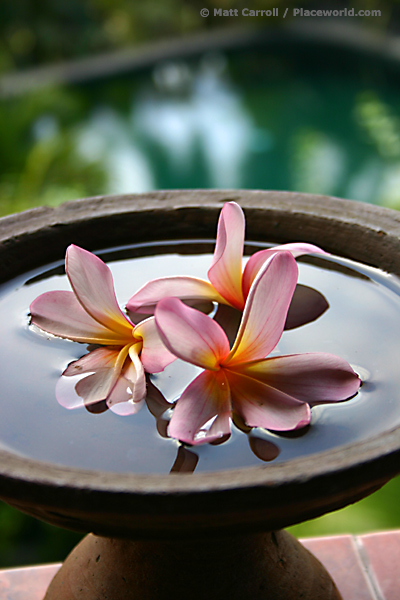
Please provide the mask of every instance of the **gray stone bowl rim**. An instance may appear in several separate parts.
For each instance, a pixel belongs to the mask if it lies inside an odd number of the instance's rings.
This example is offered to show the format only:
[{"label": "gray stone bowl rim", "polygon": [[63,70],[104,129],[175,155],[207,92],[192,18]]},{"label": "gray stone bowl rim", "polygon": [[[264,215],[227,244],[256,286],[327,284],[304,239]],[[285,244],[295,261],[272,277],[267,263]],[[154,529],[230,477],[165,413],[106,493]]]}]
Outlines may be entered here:
[{"label": "gray stone bowl rim", "polygon": [[[277,526],[284,526],[341,507],[377,489],[400,471],[400,426],[371,439],[283,463],[192,475],[186,474],[155,475],[104,472],[65,467],[28,459],[0,450],[0,497],[21,509],[52,522],[80,530],[96,530],[108,534],[115,529],[83,515],[90,511],[94,498],[101,504],[101,513],[118,498],[120,510],[132,503],[127,511],[142,510],[146,501],[153,515],[166,507],[173,527],[182,514],[192,518],[200,502],[205,502],[200,520],[212,529],[220,527],[215,522],[215,502],[227,497],[237,502],[237,518],[240,525],[242,512],[244,525],[270,527],[272,519]],[[1,281],[5,281],[34,267],[61,259],[69,243],[76,243],[92,250],[112,247],[116,240],[107,241],[103,233],[118,228],[118,239],[126,243],[132,223],[139,226],[151,217],[153,235],[157,235],[156,221],[161,217],[162,230],[169,232],[168,239],[186,239],[196,222],[198,238],[215,237],[217,219],[223,202],[234,200],[242,206],[247,216],[247,239],[272,242],[307,241],[322,246],[328,251],[377,267],[400,276],[400,213],[376,206],[324,196],[287,192],[236,190],[181,190],[155,192],[139,195],[109,196],[78,200],[53,208],[42,207],[0,219],[0,257],[2,265]],[[281,515],[276,504],[293,494],[297,495],[300,511],[289,515],[284,510]],[[322,494],[331,498],[317,506],[311,501]],[[256,512],[269,507],[274,514],[271,519]],[[77,522],[68,523],[68,514],[72,511]],[[140,524],[135,522],[131,529],[140,531]],[[165,514],[159,524],[161,531],[166,519]],[[231,523],[235,511],[231,508]],[[293,508],[294,499],[287,503]],[[116,525],[117,536],[122,533]]]}]

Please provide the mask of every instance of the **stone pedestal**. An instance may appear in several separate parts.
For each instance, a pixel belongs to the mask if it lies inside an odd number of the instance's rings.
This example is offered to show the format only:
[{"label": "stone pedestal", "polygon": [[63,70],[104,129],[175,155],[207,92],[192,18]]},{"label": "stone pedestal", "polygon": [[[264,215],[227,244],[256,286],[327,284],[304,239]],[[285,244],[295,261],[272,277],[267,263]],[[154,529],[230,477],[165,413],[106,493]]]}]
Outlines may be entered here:
[{"label": "stone pedestal", "polygon": [[147,541],[136,542],[88,535],[71,553],[49,587],[45,600],[169,600],[173,598],[242,600],[248,598],[255,600],[341,600],[341,597],[328,573],[318,560],[285,530],[269,533],[186,541],[173,541],[169,542]]}]

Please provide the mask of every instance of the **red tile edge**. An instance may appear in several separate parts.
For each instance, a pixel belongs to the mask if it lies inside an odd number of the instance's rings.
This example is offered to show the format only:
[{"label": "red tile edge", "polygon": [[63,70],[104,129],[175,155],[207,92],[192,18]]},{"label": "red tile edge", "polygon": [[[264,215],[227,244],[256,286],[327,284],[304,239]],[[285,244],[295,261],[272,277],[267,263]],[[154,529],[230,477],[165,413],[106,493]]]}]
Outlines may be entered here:
[{"label": "red tile edge", "polygon": [[364,559],[370,573],[371,579],[376,587],[379,600],[399,600],[400,596],[400,531],[387,531],[358,536],[358,540],[360,549],[360,554]]},{"label": "red tile edge", "polygon": [[0,570],[0,600],[43,600],[45,594],[50,582],[59,568],[61,564],[52,564],[33,567],[27,567],[3,570]]},{"label": "red tile edge", "polygon": [[343,535],[341,536],[333,536],[318,538],[310,538],[300,540],[303,545],[318,558],[325,567],[335,582],[343,600],[378,600],[373,586],[359,554],[355,538],[350,535]]}]

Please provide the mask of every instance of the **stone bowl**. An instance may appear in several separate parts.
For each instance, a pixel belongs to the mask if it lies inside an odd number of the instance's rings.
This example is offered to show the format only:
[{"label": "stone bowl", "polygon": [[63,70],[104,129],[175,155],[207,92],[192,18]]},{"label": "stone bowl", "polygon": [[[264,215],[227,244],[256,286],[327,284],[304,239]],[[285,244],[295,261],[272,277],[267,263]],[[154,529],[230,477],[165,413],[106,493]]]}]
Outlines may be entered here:
[{"label": "stone bowl", "polygon": [[[395,428],[370,439],[283,463],[210,473],[155,475],[103,472],[64,467],[37,461],[0,450],[0,498],[18,509],[55,525],[111,538],[185,544],[234,534],[245,536],[274,531],[346,506],[375,491],[400,471],[400,428]],[[215,237],[218,216],[224,201],[237,201],[246,213],[246,239],[264,242],[306,241],[320,246],[332,253],[400,275],[400,213],[383,208],[329,197],[284,192],[191,190],[157,192],[139,195],[97,197],[71,202],[56,208],[39,208],[0,219],[0,236],[1,282],[6,281],[31,269],[62,258],[70,242],[92,250],[132,243]]]}]

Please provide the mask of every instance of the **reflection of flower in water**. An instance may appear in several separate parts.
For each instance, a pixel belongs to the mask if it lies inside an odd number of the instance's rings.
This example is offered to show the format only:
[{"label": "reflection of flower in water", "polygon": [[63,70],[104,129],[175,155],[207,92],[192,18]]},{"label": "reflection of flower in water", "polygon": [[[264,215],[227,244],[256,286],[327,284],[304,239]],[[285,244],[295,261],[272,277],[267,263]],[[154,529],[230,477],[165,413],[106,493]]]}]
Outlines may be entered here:
[{"label": "reflection of flower in water", "polygon": [[[168,428],[173,412],[173,405],[168,402],[157,387],[149,380],[148,383],[148,392],[146,398],[147,407],[156,420],[158,433],[163,437],[168,438]],[[234,421],[237,428],[247,435],[250,449],[261,460],[265,462],[270,462],[277,458],[280,452],[278,446],[271,441],[266,439],[249,427],[235,414]],[[199,456],[194,448],[185,444],[179,444],[176,459],[171,469],[171,473],[174,472],[187,473],[194,472],[199,460]],[[211,442],[213,445],[224,443],[230,436],[228,435]]]},{"label": "reflection of flower in water", "polygon": [[277,445],[270,441],[262,438],[255,435],[253,436],[249,435],[249,444],[251,449],[256,456],[261,460],[265,462],[270,462],[276,459],[279,455],[280,451]]},{"label": "reflection of flower in water", "polygon": [[[161,392],[152,382],[150,378],[147,378],[147,395],[141,404],[145,403],[149,411],[155,419],[157,432],[162,437],[166,439],[171,439],[168,434],[168,427],[176,402],[172,403],[166,400],[164,396]],[[263,431],[257,428],[248,427],[236,413],[233,417],[233,422],[237,429],[247,436],[249,447],[255,456],[264,462],[271,462],[279,456],[280,450],[277,444],[266,438]],[[179,443],[177,447],[177,453],[176,458],[170,470],[171,473],[193,473],[202,457],[198,452],[198,447],[193,447],[187,444]],[[100,414],[105,412],[110,409],[105,401],[100,401],[94,404],[84,405],[87,411],[94,414]],[[229,439],[230,435],[228,435],[211,442],[212,445],[220,445]],[[289,433],[296,436],[303,435],[307,430],[307,426],[301,430]],[[287,432],[279,432],[281,435]]]}]

